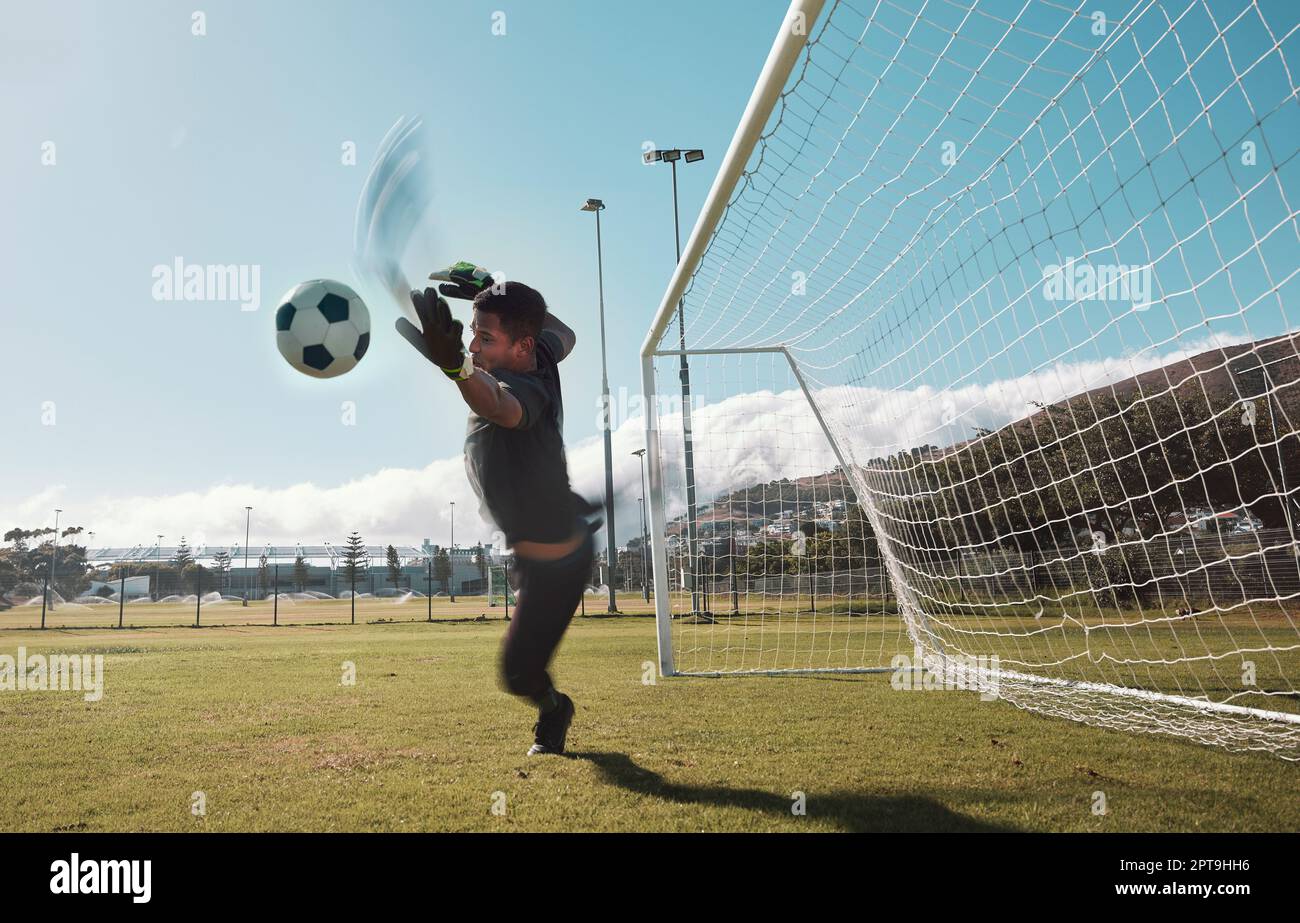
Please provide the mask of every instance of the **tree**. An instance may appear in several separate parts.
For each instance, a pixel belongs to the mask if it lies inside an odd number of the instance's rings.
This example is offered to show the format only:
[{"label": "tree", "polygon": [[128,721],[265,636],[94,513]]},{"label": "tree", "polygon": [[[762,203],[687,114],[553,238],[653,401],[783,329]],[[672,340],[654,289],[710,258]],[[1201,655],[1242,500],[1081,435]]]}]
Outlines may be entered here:
[{"label": "tree", "polygon": [[476,566],[480,580],[486,581],[488,565],[485,554],[485,550],[481,542],[475,546],[474,566]]},{"label": "tree", "polygon": [[[4,534],[4,541],[12,544],[12,548],[0,549],[0,590],[11,589],[20,582],[38,582],[44,579],[49,569],[49,560],[53,548],[52,541],[44,541],[34,548],[28,544],[28,539],[40,539],[54,534],[54,528],[27,530],[15,527]],[[74,550],[80,546],[61,546],[56,567],[59,574],[70,576],[80,575],[84,570],[84,547],[79,557]],[[82,527],[71,527],[62,531],[62,536],[80,533]],[[82,562],[73,566],[65,566],[69,560]]]},{"label": "tree", "polygon": [[178,573],[185,573],[194,562],[192,551],[188,545],[184,536],[182,536],[172,561],[176,566]]},{"label": "tree", "polygon": [[[642,536],[636,536],[628,541],[625,549],[619,553],[620,561],[620,572],[627,586],[640,588],[643,584],[650,582],[647,570],[649,547],[643,547]],[[725,551],[716,566],[720,573],[727,573],[730,566]],[[727,542],[720,543],[724,548],[729,546]]]},{"label": "tree", "polygon": [[0,593],[12,590],[18,583],[31,578],[26,569],[27,559],[27,548],[25,540],[21,534],[22,530],[14,529],[4,536],[5,541],[14,543],[12,548],[0,548]]},{"label": "tree", "polygon": [[217,576],[217,588],[219,592],[227,588],[228,584],[227,578],[231,567],[231,557],[228,551],[224,549],[215,553],[213,561],[213,568],[216,572]]},{"label": "tree", "polygon": [[349,588],[354,587],[357,578],[363,569],[368,570],[369,566],[368,554],[362,538],[355,530],[347,538],[342,556],[344,563],[343,569],[348,581]]},{"label": "tree", "polygon": [[454,593],[451,588],[452,572],[452,565],[446,548],[440,548],[434,556],[434,578],[439,581],[445,590],[454,597]]},{"label": "tree", "polygon": [[264,551],[259,558],[258,571],[259,598],[265,599],[270,592],[269,564],[267,555]]},{"label": "tree", "polygon": [[295,583],[299,592],[304,592],[309,575],[307,565],[303,556],[300,554],[295,558],[293,574]]},{"label": "tree", "polygon": [[[10,590],[22,583],[29,583],[40,585],[48,576],[51,586],[68,599],[83,593],[89,586],[86,559],[86,547],[74,544],[59,545],[56,556],[54,552],[54,528],[29,530],[14,528],[5,533],[4,540],[13,544],[12,548],[0,550],[0,591]],[[64,528],[59,534],[60,538],[76,535],[84,531],[82,526]],[[28,539],[46,539],[34,547],[29,546]],[[54,572],[50,572],[52,556]]]},{"label": "tree", "polygon": [[396,589],[401,576],[401,563],[397,552],[394,546],[391,544],[387,546],[386,555],[386,562],[390,581]]},{"label": "tree", "polygon": [[53,529],[26,530],[17,527],[4,534],[4,541],[13,543],[13,547],[6,556],[15,573],[14,583],[22,581],[34,581],[37,577],[35,568],[41,557],[38,549],[33,552],[28,543],[28,539],[37,539],[53,533]]},{"label": "tree", "polygon": [[639,546],[630,540],[626,547],[618,551],[619,569],[619,574],[622,579],[624,588],[640,587],[644,578],[643,569],[643,559]]},{"label": "tree", "polygon": [[[86,562],[87,549],[84,545],[69,544],[60,546],[55,567],[55,579],[66,597],[72,599],[88,590],[90,583],[90,570]],[[63,535],[66,536],[75,530],[70,530]],[[81,528],[77,527],[75,531],[80,532]]]}]

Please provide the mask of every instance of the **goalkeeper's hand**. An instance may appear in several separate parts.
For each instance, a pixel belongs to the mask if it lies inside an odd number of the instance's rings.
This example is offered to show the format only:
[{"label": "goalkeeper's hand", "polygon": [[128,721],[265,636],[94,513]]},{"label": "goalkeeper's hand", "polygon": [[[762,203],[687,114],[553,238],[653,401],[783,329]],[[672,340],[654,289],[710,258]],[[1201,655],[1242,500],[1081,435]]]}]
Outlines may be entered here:
[{"label": "goalkeeper's hand", "polygon": [[463,346],[463,326],[461,321],[453,319],[449,306],[431,287],[423,291],[411,291],[410,297],[423,329],[419,329],[404,317],[397,319],[396,324],[397,331],[427,359],[438,367],[450,378],[457,381],[469,378],[474,370],[471,357]]},{"label": "goalkeeper's hand", "polygon": [[428,278],[442,283],[438,288],[443,296],[472,300],[480,293],[495,284],[494,277],[488,269],[467,261],[460,261],[445,269],[431,273]]}]

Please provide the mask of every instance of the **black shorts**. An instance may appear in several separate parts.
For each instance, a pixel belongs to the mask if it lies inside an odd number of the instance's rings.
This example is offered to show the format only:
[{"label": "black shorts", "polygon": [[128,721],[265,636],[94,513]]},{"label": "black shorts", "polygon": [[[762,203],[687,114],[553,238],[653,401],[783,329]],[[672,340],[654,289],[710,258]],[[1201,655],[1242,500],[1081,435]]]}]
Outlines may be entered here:
[{"label": "black shorts", "polygon": [[500,664],[503,682],[510,693],[536,700],[550,689],[552,681],[546,669],[582,599],[590,575],[594,552],[593,534],[585,528],[582,543],[569,555],[553,561],[539,561],[518,557],[511,569],[511,584],[517,588],[518,600],[502,647]]}]

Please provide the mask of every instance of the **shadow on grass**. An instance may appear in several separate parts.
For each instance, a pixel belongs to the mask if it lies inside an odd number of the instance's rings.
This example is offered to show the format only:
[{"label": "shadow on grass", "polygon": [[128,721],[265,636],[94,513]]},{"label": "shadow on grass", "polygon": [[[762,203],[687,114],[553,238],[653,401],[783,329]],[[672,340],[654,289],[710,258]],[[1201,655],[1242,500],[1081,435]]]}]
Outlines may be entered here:
[{"label": "shadow on grass", "polygon": [[[934,831],[970,832],[1011,832],[1019,828],[979,820],[957,813],[930,799],[914,796],[880,796],[855,792],[836,791],[827,793],[813,793],[808,796],[809,815],[829,819],[848,832],[911,832]],[[776,817],[790,817],[792,799],[762,790],[681,784],[668,781],[658,773],[640,766],[623,753],[574,751],[567,754],[570,758],[587,760],[598,768],[608,782],[633,792],[685,805],[699,804],[739,808]]]}]

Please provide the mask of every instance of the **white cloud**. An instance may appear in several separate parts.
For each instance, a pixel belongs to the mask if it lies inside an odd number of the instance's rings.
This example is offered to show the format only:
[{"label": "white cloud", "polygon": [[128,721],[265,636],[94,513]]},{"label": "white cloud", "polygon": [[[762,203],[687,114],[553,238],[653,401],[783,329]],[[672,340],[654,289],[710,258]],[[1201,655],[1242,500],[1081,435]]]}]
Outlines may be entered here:
[{"label": "white cloud", "polygon": [[[242,542],[245,504],[254,507],[251,545],[336,542],[355,529],[370,543],[417,543],[425,537],[444,545],[450,537],[450,501],[456,501],[456,544],[493,541],[493,530],[478,517],[478,505],[466,478],[461,454],[416,469],[384,468],[339,485],[296,484],[278,487],[226,483],[173,495],[82,498],[90,492],[52,484],[0,514],[0,521],[31,528],[45,522],[56,504],[65,507],[64,521],[96,532],[95,545],[151,544],[159,532],[170,545],[184,534],[192,545]],[[929,443],[944,445],[971,437],[973,425],[995,428],[1034,412],[1029,399],[1052,402],[1237,340],[1203,341],[1163,355],[1059,365],[1024,376],[945,392],[926,387],[898,393],[845,385],[817,390],[818,401],[831,426],[843,433],[854,461]],[[692,412],[698,501],[701,506],[730,490],[783,477],[798,477],[830,470],[837,460],[798,390],[740,393]],[[612,433],[617,539],[620,546],[640,532],[641,466],[632,452],[645,444],[644,418],[625,418]],[[667,400],[660,415],[669,518],[683,514],[685,507],[680,410]],[[604,502],[604,441],[597,435],[569,446],[567,455],[572,485],[581,495]]]},{"label": "white cloud", "polygon": [[[49,486],[19,502],[15,509],[16,520],[13,525],[20,523],[42,523],[45,517],[50,517],[49,527],[53,526],[54,509],[61,506],[68,487],[63,484],[49,485]],[[37,528],[37,525],[23,525],[22,528]]]}]

